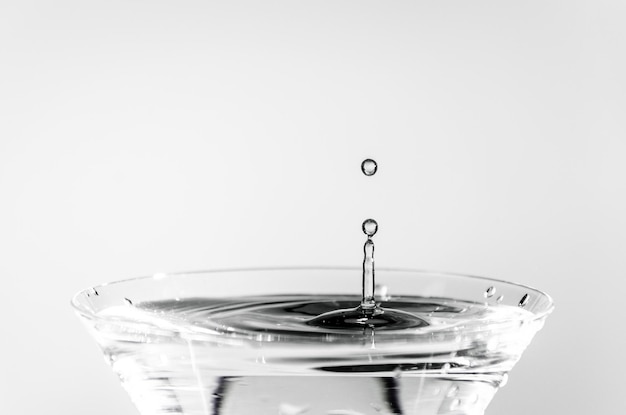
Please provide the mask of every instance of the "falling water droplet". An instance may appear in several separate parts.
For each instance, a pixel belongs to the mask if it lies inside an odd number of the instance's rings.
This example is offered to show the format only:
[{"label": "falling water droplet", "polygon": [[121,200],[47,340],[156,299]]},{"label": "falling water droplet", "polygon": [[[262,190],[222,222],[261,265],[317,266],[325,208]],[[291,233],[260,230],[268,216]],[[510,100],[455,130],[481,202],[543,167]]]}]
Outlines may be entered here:
[{"label": "falling water droplet", "polygon": [[362,229],[365,234],[369,237],[371,237],[375,235],[377,231],[378,227],[378,226],[377,222],[373,219],[366,219],[362,224]]},{"label": "falling water droplet", "polygon": [[528,304],[529,300],[529,296],[528,294],[524,294],[524,295],[521,299],[518,304],[519,307],[524,307]]},{"label": "falling water droplet", "polygon": [[377,162],[372,159],[365,159],[361,164],[361,169],[363,173],[367,176],[371,176],[375,174],[377,170]]},{"label": "falling water droplet", "polygon": [[497,289],[493,286],[491,286],[485,291],[484,296],[486,298],[490,298],[495,294],[496,290]]}]

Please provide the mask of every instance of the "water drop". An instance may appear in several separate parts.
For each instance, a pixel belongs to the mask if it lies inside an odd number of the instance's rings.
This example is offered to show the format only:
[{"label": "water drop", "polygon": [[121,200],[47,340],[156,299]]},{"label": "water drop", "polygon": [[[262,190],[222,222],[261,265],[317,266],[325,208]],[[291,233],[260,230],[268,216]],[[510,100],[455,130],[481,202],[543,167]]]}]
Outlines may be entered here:
[{"label": "water drop", "polygon": [[442,367],[442,369],[441,367],[443,373],[447,373],[450,369],[451,367],[450,363],[445,363]]},{"label": "water drop", "polygon": [[362,298],[361,307],[367,309],[372,309],[376,307],[375,298],[375,287],[374,254],[374,243],[369,237],[364,244],[364,256],[362,276]]},{"label": "water drop", "polygon": [[496,290],[497,289],[493,286],[491,286],[485,291],[484,296],[486,298],[490,298],[495,294]]},{"label": "water drop", "polygon": [[130,299],[126,298],[124,298],[125,303],[129,305],[133,305],[132,301]]},{"label": "water drop", "polygon": [[508,382],[508,374],[505,373],[503,376],[501,381],[498,386],[500,388],[505,387]]},{"label": "water drop", "polygon": [[377,170],[377,163],[372,159],[365,159],[361,164],[361,169],[363,173],[367,176],[371,176],[375,174]]},{"label": "water drop", "polygon": [[524,307],[528,304],[529,300],[529,296],[528,294],[524,294],[524,295],[521,299],[518,304],[519,307]]},{"label": "water drop", "polygon": [[362,229],[365,234],[369,237],[371,237],[375,235],[377,231],[378,227],[378,226],[377,222],[373,219],[366,219],[362,224]]},{"label": "water drop", "polygon": [[502,295],[501,295],[497,298],[496,302],[499,303],[500,303],[504,300],[504,296]]},{"label": "water drop", "polygon": [[457,398],[452,401],[450,405],[450,410],[454,410],[458,408],[460,405],[460,399]]}]

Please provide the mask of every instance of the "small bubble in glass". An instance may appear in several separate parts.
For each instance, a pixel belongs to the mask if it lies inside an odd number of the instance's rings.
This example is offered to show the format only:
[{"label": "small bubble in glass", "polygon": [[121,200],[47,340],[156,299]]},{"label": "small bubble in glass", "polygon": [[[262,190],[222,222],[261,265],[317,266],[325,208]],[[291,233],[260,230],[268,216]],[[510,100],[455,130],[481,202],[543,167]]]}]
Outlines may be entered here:
[{"label": "small bubble in glass", "polygon": [[496,290],[497,289],[493,286],[490,286],[485,292],[484,294],[485,298],[490,298],[495,294]]},{"label": "small bubble in glass", "polygon": [[518,305],[523,308],[524,307],[528,304],[529,300],[529,296],[528,294],[524,294],[524,295],[519,302]]}]

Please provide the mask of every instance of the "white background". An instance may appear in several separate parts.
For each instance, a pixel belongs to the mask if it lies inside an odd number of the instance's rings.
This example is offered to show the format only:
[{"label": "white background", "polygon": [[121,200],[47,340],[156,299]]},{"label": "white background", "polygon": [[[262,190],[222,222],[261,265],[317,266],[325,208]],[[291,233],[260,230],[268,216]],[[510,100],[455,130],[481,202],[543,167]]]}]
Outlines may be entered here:
[{"label": "white background", "polygon": [[[378,219],[377,264],[453,271],[490,276],[533,285],[550,293],[558,306],[486,413],[494,415],[626,413],[623,385],[625,254],[626,246],[625,5],[623,1],[183,1],[38,1],[0,2],[0,414],[131,415],[137,413],[70,308],[69,299],[77,290],[102,282],[161,271],[280,265],[359,265],[362,246],[361,221],[370,216]],[[364,157],[374,157],[381,166],[376,176],[366,179],[358,168]]]}]

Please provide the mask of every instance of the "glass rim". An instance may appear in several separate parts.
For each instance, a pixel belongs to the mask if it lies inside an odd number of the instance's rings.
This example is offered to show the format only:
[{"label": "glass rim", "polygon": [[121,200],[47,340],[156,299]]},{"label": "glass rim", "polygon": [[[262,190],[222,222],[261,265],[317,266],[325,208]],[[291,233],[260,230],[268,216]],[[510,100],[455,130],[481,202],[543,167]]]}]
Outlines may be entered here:
[{"label": "glass rim", "polygon": [[[204,270],[199,270],[175,272],[166,272],[129,278],[103,283],[83,289],[74,294],[70,303],[75,311],[92,319],[98,319],[97,314],[90,311],[81,306],[80,297],[85,295],[91,290],[116,285],[152,279],[158,279],[168,277],[219,274],[275,271],[312,271],[316,270],[325,271],[361,271],[361,267],[347,266],[270,266],[262,267],[219,268]],[[494,278],[454,272],[438,271],[423,269],[396,267],[379,267],[376,271],[399,273],[414,273],[420,275],[424,275],[462,278],[493,283],[504,284],[529,290],[540,296],[544,297],[547,303],[544,309],[533,314],[532,320],[537,320],[546,317],[554,310],[554,302],[551,296],[545,292],[534,287],[525,284]]]}]

